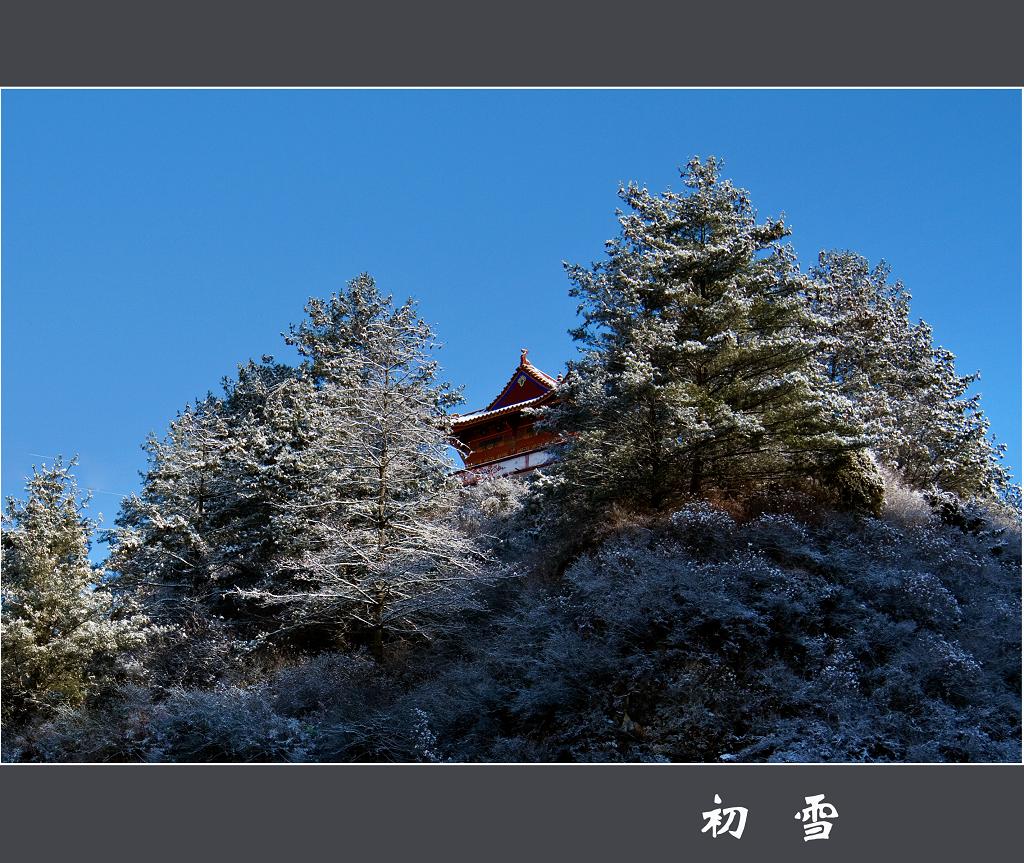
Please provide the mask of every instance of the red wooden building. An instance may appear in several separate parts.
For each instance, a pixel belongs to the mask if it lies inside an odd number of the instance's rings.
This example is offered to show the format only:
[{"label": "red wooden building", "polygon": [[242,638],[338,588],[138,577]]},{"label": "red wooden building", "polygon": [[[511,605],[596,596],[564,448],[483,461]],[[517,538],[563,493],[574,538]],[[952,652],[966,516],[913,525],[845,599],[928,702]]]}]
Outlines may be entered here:
[{"label": "red wooden building", "polygon": [[465,464],[464,479],[470,483],[479,477],[527,473],[550,462],[553,457],[550,447],[556,437],[552,431],[536,428],[536,417],[526,415],[523,410],[550,405],[556,398],[561,376],[553,378],[529,363],[526,348],[521,353],[520,362],[512,376],[496,398],[485,409],[453,417],[453,444],[460,453]]}]

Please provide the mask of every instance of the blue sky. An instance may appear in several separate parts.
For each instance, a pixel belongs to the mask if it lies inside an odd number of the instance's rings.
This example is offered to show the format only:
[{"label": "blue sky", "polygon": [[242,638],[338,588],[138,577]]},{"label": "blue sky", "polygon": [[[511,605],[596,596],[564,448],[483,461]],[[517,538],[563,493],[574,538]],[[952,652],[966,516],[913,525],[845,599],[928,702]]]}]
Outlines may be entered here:
[{"label": "blue sky", "polygon": [[566,331],[576,320],[561,262],[600,259],[604,241],[616,233],[617,183],[636,179],[656,190],[679,185],[677,168],[695,154],[724,157],[725,175],[747,189],[762,216],[784,213],[793,230],[791,241],[805,267],[825,248],[850,248],[874,261],[885,258],[914,295],[913,313],[933,324],[937,341],[957,354],[962,372],[981,370],[984,405],[1015,469],[1021,465],[1021,102],[1019,91],[649,90],[645,91],[4,91],[2,100],[2,493],[17,493],[32,464],[59,453],[80,455],[79,481],[96,491],[94,508],[112,522],[120,495],[137,488],[144,438],[251,356],[292,357],[280,337],[311,295],[326,295],[363,270],[398,297],[414,296],[446,344],[440,356],[448,378],[464,385],[469,408],[493,398],[526,346],[536,364],[555,375],[575,350]]}]

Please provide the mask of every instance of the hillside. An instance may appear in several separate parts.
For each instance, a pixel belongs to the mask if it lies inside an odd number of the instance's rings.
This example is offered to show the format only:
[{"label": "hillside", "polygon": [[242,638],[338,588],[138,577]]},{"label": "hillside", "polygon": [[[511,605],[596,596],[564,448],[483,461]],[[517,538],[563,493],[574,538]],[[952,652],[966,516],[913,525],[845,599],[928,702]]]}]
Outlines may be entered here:
[{"label": "hillside", "polygon": [[[580,350],[563,377],[549,378],[525,360],[490,410],[455,418],[461,395],[440,373],[435,335],[411,298],[399,305],[364,272],[328,298],[312,298],[285,338],[300,362],[250,361],[144,443],[147,461],[139,492],[125,497],[113,526],[99,534],[77,489],[73,461],[34,468],[23,498],[8,498],[3,535],[3,756],[9,760],[728,761],[1012,761],[1020,759],[1021,498],[973,384],[910,309],[910,295],[886,268],[845,250],[822,252],[810,274],[800,271],[782,219],[759,220],[747,193],[719,176],[719,161],[694,159],[682,173],[684,190],[656,195],[634,184],[620,188],[619,232],[598,264],[566,266],[581,319],[571,332]],[[453,441],[474,468],[523,467],[519,480],[458,473],[449,455]],[[90,544],[99,537],[111,548],[103,567],[89,562]]]},{"label": "hillside", "polygon": [[467,513],[505,549],[503,573],[452,633],[421,651],[406,651],[383,668],[366,653],[326,652],[311,658],[280,659],[269,669],[190,649],[189,665],[230,667],[212,687],[120,688],[87,710],[60,717],[21,740],[7,740],[8,756],[35,760],[316,761],[1020,761],[1020,640],[1020,580],[1019,532],[992,519],[965,529],[941,523],[918,495],[902,490],[880,519],[830,513],[801,518],[771,511],[737,520],[720,508],[695,503],[662,520],[619,525],[553,575],[543,535],[523,540],[522,488],[501,480],[474,491]]}]

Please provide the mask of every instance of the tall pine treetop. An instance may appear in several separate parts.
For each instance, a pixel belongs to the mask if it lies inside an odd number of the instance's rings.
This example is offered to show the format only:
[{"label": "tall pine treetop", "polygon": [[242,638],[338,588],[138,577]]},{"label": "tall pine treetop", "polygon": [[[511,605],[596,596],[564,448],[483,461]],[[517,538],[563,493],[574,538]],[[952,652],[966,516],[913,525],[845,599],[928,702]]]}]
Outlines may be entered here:
[{"label": "tall pine treetop", "polygon": [[843,467],[849,455],[867,442],[849,404],[825,378],[813,359],[821,344],[821,325],[803,297],[808,279],[800,273],[793,250],[779,242],[790,232],[780,218],[759,222],[747,192],[720,177],[720,161],[693,159],[682,173],[685,190],[654,195],[634,183],[618,190],[629,211],[617,213],[622,233],[607,243],[608,260],[589,267],[566,264],[583,321],[571,334],[581,343],[582,358],[571,364],[558,421],[575,432],[566,444],[564,476],[578,488],[589,487],[610,500],[658,508],[683,494],[700,494],[708,486],[726,489],[778,480],[791,475],[824,476]]}]

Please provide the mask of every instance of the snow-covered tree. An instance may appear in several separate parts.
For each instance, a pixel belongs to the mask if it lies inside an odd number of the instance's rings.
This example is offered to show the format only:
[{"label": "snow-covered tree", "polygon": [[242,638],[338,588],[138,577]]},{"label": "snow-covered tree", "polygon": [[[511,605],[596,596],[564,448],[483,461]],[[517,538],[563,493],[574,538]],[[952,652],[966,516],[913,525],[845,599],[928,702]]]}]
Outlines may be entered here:
[{"label": "snow-covered tree", "polygon": [[821,253],[808,294],[813,308],[825,325],[825,347],[820,356],[825,373],[855,405],[863,422],[868,426],[877,456],[915,488],[934,488],[963,497],[992,498],[1009,485],[1009,474],[1000,462],[1005,448],[990,438],[989,423],[980,406],[980,393],[968,393],[980,375],[959,375],[953,353],[934,345],[931,328],[924,321],[910,321],[910,296],[901,282],[889,282],[890,270],[884,262],[872,269],[865,258],[849,252],[833,251]]},{"label": "snow-covered tree", "polygon": [[230,441],[222,467],[230,492],[216,514],[217,544],[215,565],[221,579],[235,586],[264,578],[269,563],[298,543],[308,528],[289,518],[289,502],[306,496],[313,479],[305,473],[303,458],[315,432],[307,419],[312,386],[293,368],[273,362],[273,357],[264,357],[261,364],[251,362],[239,367],[237,380],[224,380],[224,406]]},{"label": "snow-covered tree", "polygon": [[916,487],[924,487],[929,483],[963,498],[995,498],[1010,482],[1009,472],[1002,463],[1006,447],[995,440],[990,431],[990,422],[981,408],[981,392],[969,393],[970,388],[980,379],[980,372],[961,376],[956,369],[954,353],[933,344],[931,327],[922,321],[915,325],[912,332],[921,362],[915,378],[916,387],[897,403],[899,434],[882,449],[883,457],[897,468],[904,477]]},{"label": "snow-covered tree", "polygon": [[125,498],[115,529],[106,534],[112,548],[109,565],[146,598],[152,613],[178,619],[185,604],[207,604],[215,601],[217,590],[211,564],[214,542],[212,517],[230,491],[226,485],[223,466],[230,441],[222,401],[211,396],[181,411],[162,438],[152,434],[143,446],[149,462],[140,493]]},{"label": "snow-covered tree", "polygon": [[592,505],[612,502],[657,509],[686,494],[698,495],[710,488],[748,487],[797,475],[828,479],[849,470],[865,441],[850,404],[823,376],[814,358],[820,343],[818,323],[802,298],[807,279],[798,271],[792,250],[779,243],[790,231],[779,219],[759,223],[747,193],[719,177],[719,161],[694,159],[682,174],[687,190],[656,195],[633,184],[618,190],[629,211],[618,213],[622,234],[607,243],[608,260],[589,267],[566,265],[584,322],[572,334],[581,346],[582,358],[571,364],[553,420],[569,432],[555,482]]},{"label": "snow-covered tree", "polygon": [[272,361],[241,366],[236,380],[225,380],[223,397],[210,396],[179,414],[163,438],[151,437],[145,446],[150,459],[141,492],[126,501],[112,538],[111,565],[142,590],[155,609],[175,619],[189,613],[257,623],[261,631],[304,631],[367,639],[380,650],[389,631],[418,631],[425,617],[443,611],[464,594],[458,589],[476,569],[476,547],[457,526],[455,490],[448,453],[447,410],[461,397],[438,380],[433,335],[409,301],[397,309],[364,274],[330,300],[310,300],[307,319],[285,338],[303,357],[297,370]]},{"label": "snow-covered tree", "polygon": [[292,329],[288,339],[304,359],[303,372],[313,383],[305,409],[309,443],[301,456],[309,482],[304,494],[283,507],[292,519],[317,526],[309,541],[281,560],[277,583],[291,583],[291,589],[266,588],[241,592],[271,605],[287,607],[298,626],[318,625],[368,641],[379,656],[388,633],[425,633],[425,621],[453,611],[464,596],[462,588],[478,573],[479,552],[456,524],[457,480],[452,479],[448,445],[447,409],[460,401],[459,394],[437,379],[437,364],[431,357],[435,337],[410,300],[396,308],[390,296],[381,296],[371,276],[363,274],[327,300],[313,299],[306,305],[307,320]]},{"label": "snow-covered tree", "polygon": [[301,412],[304,391],[293,370],[266,357],[261,365],[253,362],[239,367],[237,379],[224,379],[224,397],[209,396],[179,413],[163,438],[152,435],[144,446],[150,460],[140,493],[125,499],[116,528],[107,535],[112,544],[111,565],[148,597],[155,612],[179,618],[184,612],[233,614],[229,596],[237,585],[262,580],[271,561],[294,537],[294,525],[282,522],[282,500],[299,491],[294,454],[303,447]]},{"label": "snow-covered tree", "polygon": [[8,497],[3,518],[2,557],[2,661],[3,721],[17,724],[33,717],[43,717],[57,708],[81,704],[92,686],[114,672],[128,651],[141,647],[155,630],[128,598],[114,594],[103,570],[90,562],[88,552],[96,523],[84,514],[88,498],[80,499],[72,469],[75,461],[65,466],[59,458],[50,468],[43,464],[27,481],[25,498]]}]

